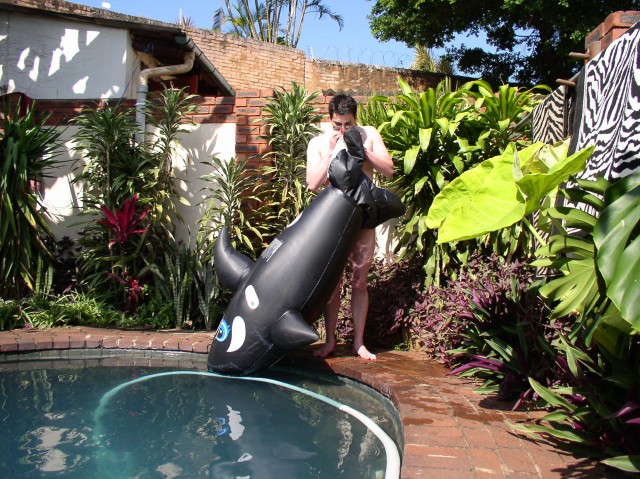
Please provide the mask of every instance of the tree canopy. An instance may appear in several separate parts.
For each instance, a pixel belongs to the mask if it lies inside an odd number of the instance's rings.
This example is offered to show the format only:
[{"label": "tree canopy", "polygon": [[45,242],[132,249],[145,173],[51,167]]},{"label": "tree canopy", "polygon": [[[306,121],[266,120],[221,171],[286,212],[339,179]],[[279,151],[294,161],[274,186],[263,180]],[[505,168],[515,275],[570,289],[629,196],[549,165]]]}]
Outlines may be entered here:
[{"label": "tree canopy", "polygon": [[[568,56],[570,52],[584,52],[584,38],[610,14],[616,11],[638,9],[640,5],[640,0],[375,0],[369,19],[373,35],[381,41],[394,40],[403,42],[410,46],[423,45],[429,48],[446,48],[447,56],[457,63],[457,70],[470,75],[477,75],[493,84],[506,83],[510,81],[525,84],[546,84],[553,87],[558,78],[571,78],[582,65]],[[477,35],[482,32],[486,33],[487,44],[495,51],[490,51],[463,43],[459,46],[453,46],[452,42],[457,35]]]}]

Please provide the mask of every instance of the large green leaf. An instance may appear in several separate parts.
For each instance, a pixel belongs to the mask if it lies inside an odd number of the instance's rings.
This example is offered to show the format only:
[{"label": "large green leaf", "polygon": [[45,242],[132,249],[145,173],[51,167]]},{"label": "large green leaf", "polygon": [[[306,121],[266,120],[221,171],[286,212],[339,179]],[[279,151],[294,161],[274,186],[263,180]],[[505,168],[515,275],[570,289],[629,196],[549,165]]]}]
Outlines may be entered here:
[{"label": "large green leaf", "polygon": [[[619,181],[614,187],[616,191],[627,190],[615,199],[605,208],[596,224],[594,232],[594,240],[598,249],[597,256],[598,267],[607,285],[607,296],[615,303],[624,319],[629,322],[636,331],[640,331],[640,236],[638,236],[638,229],[640,222],[640,189],[638,185],[640,174],[637,173]],[[605,200],[611,199],[610,193]]]},{"label": "large green leaf", "polygon": [[587,160],[593,152],[594,147],[589,147],[579,151],[567,158],[565,149],[569,146],[566,143],[559,145],[558,149],[564,152],[565,158],[559,157],[556,150],[552,147],[545,146],[540,151],[537,160],[543,162],[550,168],[546,171],[533,172],[529,174],[525,174],[522,178],[516,181],[518,186],[527,200],[526,214],[531,213],[539,208],[541,199],[556,189],[559,185],[567,180],[571,176],[580,172],[585,168]]},{"label": "large green leaf", "polygon": [[494,231],[511,225],[523,217],[525,209],[525,203],[514,181],[512,171],[514,150],[511,146],[500,156],[484,161],[477,167],[467,171],[444,187],[436,197],[427,215],[427,227],[432,228],[439,228],[438,243],[443,243],[473,238],[490,231]]},{"label": "large green leaf", "polygon": [[564,265],[563,276],[550,281],[540,288],[540,294],[559,303],[553,311],[551,316],[555,318],[561,317],[573,312],[578,312],[583,313],[586,305],[591,304],[598,295],[598,288],[595,263],[593,259],[594,258],[569,261]]},{"label": "large green leaf", "polygon": [[561,184],[585,167],[586,161],[594,149],[587,148],[567,158],[568,145],[566,141],[555,146],[551,146],[538,142],[518,151],[511,143],[501,155],[485,161],[476,167],[463,173],[444,188],[434,200],[428,213],[427,224],[430,228],[439,228],[438,243],[465,240],[508,227],[521,220],[527,215],[540,208],[541,201]]}]

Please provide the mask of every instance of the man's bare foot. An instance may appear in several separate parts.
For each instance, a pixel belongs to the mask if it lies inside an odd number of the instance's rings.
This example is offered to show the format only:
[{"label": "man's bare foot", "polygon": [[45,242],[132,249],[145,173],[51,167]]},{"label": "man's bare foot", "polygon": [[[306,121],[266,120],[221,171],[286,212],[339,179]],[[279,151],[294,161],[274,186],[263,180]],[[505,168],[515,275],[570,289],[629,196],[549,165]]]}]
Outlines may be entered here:
[{"label": "man's bare foot", "polygon": [[375,361],[376,359],[376,355],[368,351],[368,349],[363,345],[357,349],[357,351],[354,350],[355,354],[361,358],[367,360],[371,361]]},{"label": "man's bare foot", "polygon": [[325,358],[332,354],[334,352],[335,348],[335,344],[327,342],[318,349],[313,352],[313,357]]}]

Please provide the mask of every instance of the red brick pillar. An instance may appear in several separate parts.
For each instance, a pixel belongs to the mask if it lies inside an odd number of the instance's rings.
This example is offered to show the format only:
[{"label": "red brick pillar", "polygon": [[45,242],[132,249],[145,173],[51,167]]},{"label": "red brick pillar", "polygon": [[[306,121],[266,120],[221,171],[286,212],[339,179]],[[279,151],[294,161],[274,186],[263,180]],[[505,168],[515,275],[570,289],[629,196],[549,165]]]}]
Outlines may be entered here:
[{"label": "red brick pillar", "polygon": [[614,41],[624,34],[631,26],[640,20],[640,11],[619,11],[613,13],[606,17],[605,21],[593,30],[585,39],[585,50],[588,56],[587,61],[594,58],[596,55],[605,49]]},{"label": "red brick pillar", "polygon": [[264,135],[268,134],[268,129],[263,119],[264,115],[263,111],[263,107],[267,102],[269,98],[273,97],[273,90],[260,90],[242,90],[236,92],[236,145],[235,149],[236,153],[236,159],[241,160],[247,160],[249,165],[254,168],[258,169],[267,162],[262,158],[265,153],[269,151],[270,147],[267,139],[260,138],[260,135]]}]

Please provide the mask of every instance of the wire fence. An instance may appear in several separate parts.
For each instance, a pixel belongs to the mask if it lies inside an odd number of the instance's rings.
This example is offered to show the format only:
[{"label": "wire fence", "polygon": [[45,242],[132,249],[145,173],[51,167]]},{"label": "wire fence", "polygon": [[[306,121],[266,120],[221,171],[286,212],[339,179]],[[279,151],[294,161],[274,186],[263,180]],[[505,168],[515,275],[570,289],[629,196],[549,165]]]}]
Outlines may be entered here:
[{"label": "wire fence", "polygon": [[357,63],[379,66],[408,69],[413,61],[413,54],[389,50],[373,49],[366,47],[335,46],[334,45],[319,48],[315,48],[311,46],[307,47],[306,52],[307,57],[311,59]]}]

